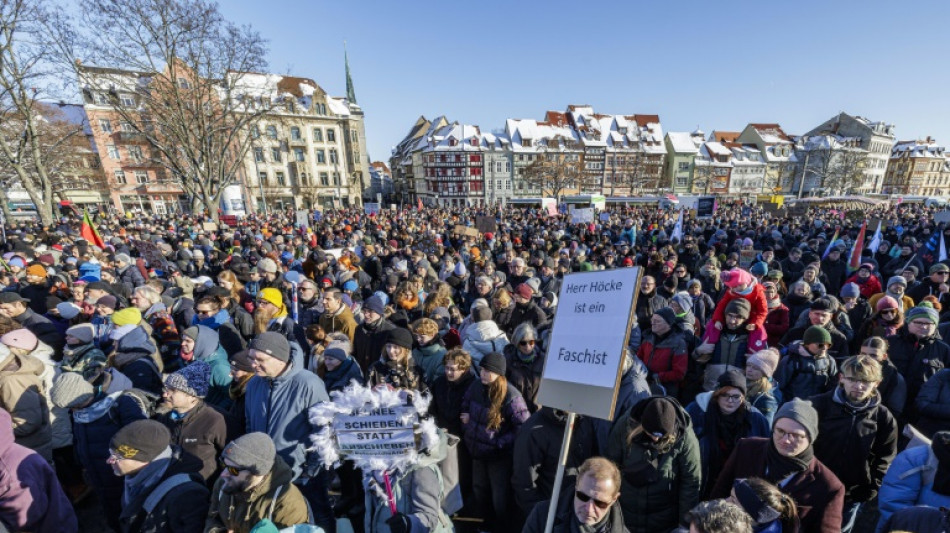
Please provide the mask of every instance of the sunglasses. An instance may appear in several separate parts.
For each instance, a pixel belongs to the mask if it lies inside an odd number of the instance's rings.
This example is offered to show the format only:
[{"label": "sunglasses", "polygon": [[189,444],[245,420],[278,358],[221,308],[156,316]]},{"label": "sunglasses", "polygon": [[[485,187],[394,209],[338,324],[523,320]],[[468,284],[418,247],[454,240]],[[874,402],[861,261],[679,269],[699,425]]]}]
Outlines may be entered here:
[{"label": "sunglasses", "polygon": [[240,468],[226,464],[223,460],[219,460],[220,463],[228,473],[232,476],[239,476],[241,472],[246,471],[246,469]]},{"label": "sunglasses", "polygon": [[534,340],[524,340],[519,342],[519,346],[524,346],[533,345],[537,342]]},{"label": "sunglasses", "polygon": [[609,508],[613,504],[610,502],[606,502],[595,499],[580,490],[575,490],[575,496],[580,502],[585,503],[592,502],[597,508],[601,509],[605,509]]}]

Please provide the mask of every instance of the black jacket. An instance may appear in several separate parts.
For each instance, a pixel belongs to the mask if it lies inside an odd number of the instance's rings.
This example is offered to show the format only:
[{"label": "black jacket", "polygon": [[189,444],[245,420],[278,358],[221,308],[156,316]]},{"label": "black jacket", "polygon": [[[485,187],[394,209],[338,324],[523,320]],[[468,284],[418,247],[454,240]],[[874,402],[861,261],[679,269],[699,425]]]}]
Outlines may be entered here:
[{"label": "black jacket", "polygon": [[907,392],[905,412],[909,414],[914,411],[914,402],[923,383],[943,368],[950,367],[950,346],[933,336],[923,339],[918,339],[908,331],[906,324],[896,334],[887,337],[889,359],[904,377],[907,385]]},{"label": "black jacket", "polygon": [[[581,530],[573,508],[574,490],[571,488],[563,491],[559,496],[554,521],[551,533],[576,533]],[[521,533],[544,533],[546,521],[550,506],[552,500],[545,500],[536,505],[528,517],[524,527]],[[602,533],[629,533],[624,524],[621,507],[619,501],[614,503],[610,510],[608,521]]]},{"label": "black jacket", "polygon": [[174,462],[168,469],[161,479],[123,508],[120,519],[123,533],[202,533],[209,506],[210,492],[197,474],[191,473],[191,480],[168,491],[149,514],[143,507],[146,500],[159,483],[170,477],[179,473],[190,473],[187,468],[183,468],[180,463]]},{"label": "black jacket", "polygon": [[651,318],[656,311],[668,305],[667,300],[655,292],[650,296],[645,296],[642,292],[637,296],[636,313],[636,319],[641,330],[644,333],[651,331]]},{"label": "black jacket", "polygon": [[157,419],[169,429],[172,437],[171,442],[181,449],[181,463],[183,468],[190,472],[197,472],[204,480],[213,482],[218,468],[218,458],[227,442],[227,429],[223,415],[202,401],[182,418],[177,420],[172,419],[171,412],[160,415]]},{"label": "black jacket", "polygon": [[382,318],[374,328],[365,322],[359,325],[354,333],[353,352],[353,356],[359,365],[364,375],[366,375],[371,365],[375,362],[379,360],[389,332],[397,327],[386,318]]},{"label": "black jacket", "polygon": [[530,363],[522,360],[519,356],[517,347],[509,343],[503,350],[506,361],[506,377],[509,383],[520,391],[531,414],[538,411],[537,396],[540,388],[541,376],[544,366],[544,352],[536,345],[534,349],[534,359]]},{"label": "black jacket", "polygon": [[458,437],[463,437],[463,430],[460,418],[462,401],[465,393],[476,377],[474,372],[470,371],[455,382],[449,382],[444,375],[437,378],[433,383],[431,390],[433,396],[429,411],[435,418],[438,426],[444,428],[450,433]]},{"label": "black jacket", "polygon": [[881,485],[885,474],[897,452],[898,429],[896,419],[881,402],[880,394],[876,392],[865,409],[855,410],[842,401],[843,389],[839,388],[810,398],[819,418],[819,432],[814,444],[815,457],[834,472],[845,487],[847,501],[864,502],[873,499]]},{"label": "black jacket", "polygon": [[510,336],[518,325],[527,322],[531,324],[537,329],[547,323],[548,318],[545,312],[532,300],[525,304],[515,304],[513,307],[510,320],[507,325],[506,332]]}]

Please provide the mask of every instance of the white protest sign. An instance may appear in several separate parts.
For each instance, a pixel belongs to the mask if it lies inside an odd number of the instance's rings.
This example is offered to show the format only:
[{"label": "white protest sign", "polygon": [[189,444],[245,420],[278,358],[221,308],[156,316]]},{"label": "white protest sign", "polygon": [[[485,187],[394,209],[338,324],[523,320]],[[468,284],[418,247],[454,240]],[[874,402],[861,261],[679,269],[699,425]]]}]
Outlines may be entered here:
[{"label": "white protest sign", "polygon": [[637,267],[602,271],[570,274],[564,277],[559,296],[559,302],[548,347],[539,395],[539,403],[571,412],[607,419],[612,417],[622,368],[623,356],[634,314],[635,301],[641,269]]},{"label": "white protest sign", "polygon": [[606,212],[602,212],[599,217],[601,222],[609,222],[610,218],[610,213]]},{"label": "white protest sign", "polygon": [[415,448],[414,425],[418,423],[418,416],[409,409],[402,407],[382,407],[368,411],[367,415],[351,416],[337,416],[334,420],[333,425],[340,453],[347,457],[356,456],[374,457],[394,455],[402,455]]},{"label": "white protest sign", "polygon": [[588,223],[593,221],[594,217],[593,208],[585,208],[581,209],[575,208],[572,212],[571,222],[576,224],[577,223]]},{"label": "white protest sign", "polygon": [[950,211],[942,211],[934,214],[934,221],[937,223],[945,222],[946,223],[950,223]]},{"label": "white protest sign", "polygon": [[364,203],[364,212],[368,215],[374,215],[379,213],[381,207],[379,203]]},{"label": "white protest sign", "polygon": [[310,226],[309,221],[309,210],[297,210],[295,213],[295,220],[297,225],[302,228],[307,228]]},{"label": "white protest sign", "polygon": [[345,249],[342,248],[332,248],[334,249],[330,249],[324,250],[324,253],[333,257],[338,260],[341,258],[343,250]]}]

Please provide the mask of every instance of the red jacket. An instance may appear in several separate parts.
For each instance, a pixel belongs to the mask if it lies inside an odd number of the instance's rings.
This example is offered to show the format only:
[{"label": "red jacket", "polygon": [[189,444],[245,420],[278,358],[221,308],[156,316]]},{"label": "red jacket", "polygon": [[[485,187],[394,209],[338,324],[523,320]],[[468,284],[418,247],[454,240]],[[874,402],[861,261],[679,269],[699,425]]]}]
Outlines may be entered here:
[{"label": "red jacket", "polygon": [[790,327],[790,312],[788,307],[784,304],[780,302],[779,306],[769,311],[764,326],[767,336],[767,341],[769,346],[774,347],[778,346],[781,338]]},{"label": "red jacket", "polygon": [[757,282],[753,287],[752,291],[747,295],[739,295],[730,290],[725,291],[717,305],[712,318],[716,322],[725,323],[725,309],[729,302],[738,298],[743,298],[749,301],[751,309],[748,321],[749,324],[754,324],[758,327],[763,327],[768,314],[767,301],[763,286]]},{"label": "red jacket", "polygon": [[682,381],[687,370],[688,360],[687,345],[681,334],[671,331],[666,337],[659,341],[653,333],[646,334],[636,353],[651,373],[656,374],[661,383],[675,385]]},{"label": "red jacket", "polygon": [[854,283],[858,285],[860,294],[863,298],[868,299],[875,294],[883,292],[881,283],[876,275],[872,274],[869,277],[863,284],[858,279],[858,274],[856,273],[845,281],[845,283]]}]

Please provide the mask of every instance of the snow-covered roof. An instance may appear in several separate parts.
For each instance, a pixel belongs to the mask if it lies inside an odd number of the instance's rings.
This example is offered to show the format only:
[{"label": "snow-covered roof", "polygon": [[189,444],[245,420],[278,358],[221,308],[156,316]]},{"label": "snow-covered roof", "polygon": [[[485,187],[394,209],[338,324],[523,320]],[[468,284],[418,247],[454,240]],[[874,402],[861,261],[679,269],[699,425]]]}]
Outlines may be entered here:
[{"label": "snow-covered roof", "polygon": [[706,143],[704,145],[709,153],[715,156],[731,156],[732,154],[731,150],[719,142],[711,141]]},{"label": "snow-covered roof", "polygon": [[946,152],[945,147],[936,145],[934,141],[916,141],[903,141],[896,143],[892,149],[891,156],[893,158],[903,157],[908,158],[940,158],[945,157]]},{"label": "snow-covered roof", "polygon": [[699,145],[695,142],[692,134],[687,132],[668,132],[667,137],[675,153],[698,153],[699,149]]}]

